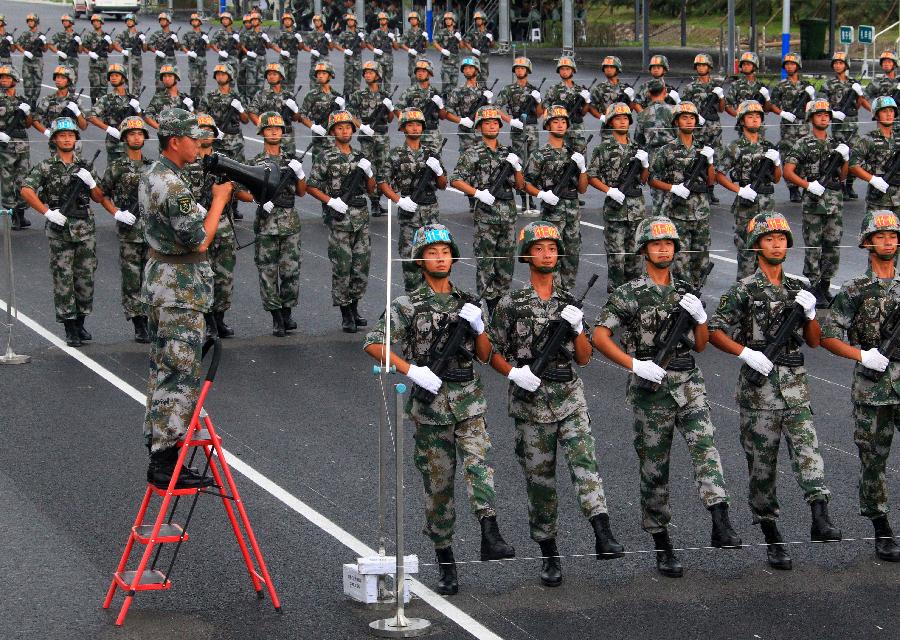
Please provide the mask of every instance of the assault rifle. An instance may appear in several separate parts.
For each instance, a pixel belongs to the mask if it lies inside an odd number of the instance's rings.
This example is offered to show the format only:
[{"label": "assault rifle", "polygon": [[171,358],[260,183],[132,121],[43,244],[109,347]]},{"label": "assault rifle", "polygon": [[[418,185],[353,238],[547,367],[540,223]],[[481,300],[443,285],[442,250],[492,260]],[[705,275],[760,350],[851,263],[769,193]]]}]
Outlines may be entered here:
[{"label": "assault rifle", "polygon": [[[692,194],[703,194],[708,192],[707,173],[707,169],[709,166],[709,160],[703,155],[699,153],[684,175],[682,182],[689,190]],[[680,199],[681,197],[676,194],[672,194]]]},{"label": "assault rifle", "polygon": [[[470,361],[476,356],[464,346],[467,340],[473,334],[469,321],[459,318],[450,323],[449,316],[441,327],[429,348],[428,355],[429,359],[428,366],[433,373],[443,380],[453,381],[451,371],[458,358],[462,357]],[[431,404],[437,395],[415,384],[412,392],[411,397],[426,404]],[[478,304],[477,300],[474,304]]]},{"label": "assault rifle", "polygon": [[[585,102],[584,98],[580,95],[580,91],[576,96],[575,100],[569,113],[570,121],[575,124],[579,124],[583,122],[584,115],[582,112]],[[586,88],[589,93],[597,82],[597,78],[594,78],[590,85]]]},{"label": "assault rifle", "polygon": [[[766,157],[762,157],[757,163],[753,170],[753,173],[750,181],[748,184],[754,191],[758,191],[763,185],[771,184],[774,178],[774,172],[775,166],[773,161]],[[753,202],[748,200],[745,199],[746,202]]]},{"label": "assault rifle", "polygon": [[[11,136],[18,131],[24,132],[24,120],[28,117],[22,109],[17,106],[13,115],[8,125],[6,132]],[[30,107],[30,106],[24,99],[22,102]]]},{"label": "assault rifle", "polygon": [[[843,96],[841,101],[837,106],[836,110],[843,112],[846,115],[850,115],[857,111],[856,104],[858,100],[859,96],[852,88],[852,83]],[[853,80],[853,83],[857,83],[859,80]]]},{"label": "assault rifle", "polygon": [[[536,122],[536,117],[535,108],[537,103],[533,96],[532,97],[530,91],[521,107],[521,112],[519,118],[523,124],[532,124]],[[541,80],[541,81],[536,90],[539,92],[546,81],[546,77]]]},{"label": "assault rifle", "polygon": [[[371,120],[371,126],[386,126],[389,113],[387,106],[381,102],[372,113]],[[400,84],[396,84],[389,96],[389,100],[392,100]]]},{"label": "assault rifle", "polygon": [[[67,102],[72,102],[77,105],[78,105],[85,89],[81,88],[74,96],[71,96]],[[77,118],[74,113],[66,107],[61,111],[68,111],[71,115],[77,122]],[[70,91],[71,94],[71,88]]]},{"label": "assault rifle", "polygon": [[839,184],[840,180],[839,175],[844,162],[842,154],[835,150],[829,157],[825,166],[820,172],[820,177],[819,181],[822,186],[827,188],[831,185]]},{"label": "assault rifle", "polygon": [[[353,200],[364,195],[366,191],[366,185],[367,177],[363,170],[357,166],[354,170],[347,174],[342,183],[341,195],[339,197],[347,206],[352,206]],[[332,220],[339,222],[344,220],[345,214],[336,211],[325,205],[326,215],[330,216]]]},{"label": "assault rifle", "polygon": [[[621,172],[617,180],[617,188],[627,197],[636,197],[642,195],[642,191],[639,185],[643,167],[641,161],[633,157]],[[617,209],[625,204],[620,204],[609,197],[608,202]]]},{"label": "assault rifle", "polygon": [[631,87],[634,92],[635,90],[635,96],[634,100],[630,99],[625,91],[624,82],[623,87],[620,91],[615,101],[624,103],[630,106],[639,99],[639,97],[635,89],[638,81],[642,74],[640,72],[635,78]]},{"label": "assault rifle", "polygon": [[[881,324],[881,337],[882,339],[877,348],[880,353],[886,357],[891,358],[891,356],[900,346],[900,305],[897,305]],[[860,367],[860,375],[869,380],[875,382],[879,381],[887,371],[880,372],[876,370],[865,367]]]},{"label": "assault rifle", "polygon": [[[574,161],[570,159],[559,172],[555,178],[552,189],[555,195],[561,197],[560,194],[570,187],[573,181],[577,181],[578,174],[578,167]],[[541,210],[554,209],[556,205],[550,205],[544,202]],[[585,149],[595,135],[592,133],[585,142]],[[576,183],[576,199],[577,197],[577,182]]]},{"label": "assault rifle", "polygon": [[[128,108],[132,116],[139,116],[141,112],[138,112],[129,102]],[[144,91],[147,88],[145,84],[134,98],[139,102]]]},{"label": "assault rifle", "polygon": [[[570,324],[560,318],[550,322],[535,341],[532,351],[533,359],[529,366],[534,376],[541,377],[553,367],[560,352],[571,361],[575,356],[562,345],[571,338],[573,332]],[[598,279],[597,273],[592,275],[582,295],[571,303],[575,307],[581,308],[588,293]],[[513,389],[513,396],[517,399],[527,401],[532,400],[536,394],[514,384]]]},{"label": "assault rifle", "polygon": [[489,88],[483,89],[479,95],[479,97],[474,106],[473,110],[473,114],[480,108],[488,104],[489,103],[487,97],[483,95],[485,91],[490,91],[492,94],[494,88],[500,78],[496,78],[492,84]]},{"label": "assault rifle", "polygon": [[[512,189],[508,186],[508,181],[514,170],[513,165],[504,158],[499,166],[491,177],[487,191],[497,200],[513,200]],[[490,212],[490,206],[476,199],[476,208],[488,213]]]},{"label": "assault rifle", "polygon": [[[800,304],[794,303],[774,333],[767,332],[767,343],[762,352],[773,364],[794,338],[796,331],[802,326],[806,319],[805,311]],[[749,367],[745,377],[753,386],[761,387],[769,377]]]},{"label": "assault rifle", "polygon": [[[80,197],[87,188],[83,181],[73,173],[70,177],[65,191],[66,195],[65,199],[58,208],[61,214],[67,218],[74,217],[72,214]],[[90,162],[83,167],[91,171],[97,158],[100,154],[101,150],[97,149]],[[60,229],[63,227],[56,225]]]},{"label": "assault rifle", "polygon": [[[688,332],[692,330],[696,323],[690,313],[679,305],[659,327],[653,339],[653,343],[657,350],[652,360],[657,365],[665,369],[674,357],[677,349],[683,342]],[[708,276],[714,266],[711,262],[702,270],[696,286],[689,292],[700,298],[704,286]],[[639,389],[652,392],[657,390],[661,384],[638,377],[634,384]]]},{"label": "assault rifle", "polygon": [[720,120],[720,115],[718,109],[720,101],[719,96],[712,92],[706,99],[700,108],[699,113],[706,121],[715,122]]},{"label": "assault rifle", "polygon": [[[436,176],[430,167],[426,166],[421,169],[417,179],[416,185],[410,197],[416,204],[423,204],[422,200],[426,194],[433,193],[436,187]],[[439,158],[443,149],[449,138],[444,138],[440,147],[434,155]]]}]

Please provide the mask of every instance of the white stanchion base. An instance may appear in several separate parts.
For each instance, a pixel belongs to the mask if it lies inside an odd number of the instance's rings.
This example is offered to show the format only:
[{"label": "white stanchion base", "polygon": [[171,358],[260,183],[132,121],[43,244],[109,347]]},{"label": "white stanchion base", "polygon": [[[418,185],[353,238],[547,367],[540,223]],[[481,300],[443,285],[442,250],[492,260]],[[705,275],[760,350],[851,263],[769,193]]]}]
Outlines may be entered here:
[{"label": "white stanchion base", "polygon": [[31,356],[16,354],[11,351],[0,357],[0,365],[19,365],[29,363],[31,360]]},{"label": "white stanchion base", "polygon": [[381,637],[402,638],[415,637],[424,635],[429,632],[431,624],[428,620],[417,618],[408,618],[404,617],[399,625],[397,616],[390,618],[374,621],[369,626],[375,636]]}]

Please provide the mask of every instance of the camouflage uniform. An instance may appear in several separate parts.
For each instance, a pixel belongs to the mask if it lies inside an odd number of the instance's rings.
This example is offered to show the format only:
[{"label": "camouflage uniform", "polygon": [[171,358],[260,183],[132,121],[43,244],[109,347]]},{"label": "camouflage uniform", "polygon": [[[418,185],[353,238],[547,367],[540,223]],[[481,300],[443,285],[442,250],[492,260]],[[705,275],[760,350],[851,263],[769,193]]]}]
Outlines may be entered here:
[{"label": "camouflage uniform", "polygon": [[[705,123],[695,129],[694,135],[706,145],[712,147],[718,155],[722,148],[722,127],[718,110],[718,99],[716,96],[716,104],[715,115],[708,117],[704,115]],[[701,112],[710,96],[715,96],[713,89],[723,87],[720,82],[711,79],[705,83],[699,80],[695,80],[688,84],[681,92],[682,99],[694,103]]]},{"label": "camouflage uniform", "polygon": [[285,101],[292,98],[292,94],[283,90],[276,93],[267,82],[267,87],[255,95],[251,100],[250,105],[246,107],[248,111],[258,115],[268,111],[273,111],[281,115],[285,124],[281,145],[285,152],[292,155],[296,152],[296,144],[294,132],[294,113],[289,107],[285,105]]},{"label": "camouflage uniform", "polygon": [[[745,377],[750,369],[745,365],[741,369],[737,384],[736,398],[740,409],[740,438],[746,455],[750,477],[748,500],[755,524],[763,520],[776,520],[781,510],[776,496],[777,456],[782,433],[786,440],[794,474],[807,502],[829,499],[830,493],[824,482],[824,466],[812,420],[808,381],[800,349],[803,342],[802,329],[798,331],[781,356],[773,362],[773,369],[761,387],[754,386]],[[709,325],[710,333],[721,329],[739,343],[760,351],[765,348],[767,333],[777,328],[784,312],[793,306],[796,293],[806,285],[800,280],[783,273],[781,285],[773,285],[761,271],[757,270],[754,274],[734,283],[722,297]],[[798,366],[789,366],[779,362],[802,363]]]},{"label": "camouflage uniform", "polygon": [[[608,512],[602,480],[599,474],[583,383],[574,370],[568,357],[560,355],[555,373],[568,368],[572,375],[571,381],[554,381],[543,379],[532,400],[521,400],[513,396],[514,385],[510,382],[508,412],[515,421],[516,429],[515,454],[525,474],[528,497],[530,532],[532,539],[539,542],[557,537],[558,500],[556,486],[557,447],[562,449],[583,514],[589,519],[599,514]],[[489,329],[490,339],[494,349],[516,367],[533,362],[537,339],[554,321],[559,322],[559,312],[573,300],[568,293],[555,287],[549,300],[540,299],[532,286],[507,293],[501,298],[492,317]],[[574,354],[574,342],[571,338],[563,345]]]},{"label": "camouflage uniform", "polygon": [[[14,209],[24,214],[26,205],[20,194],[23,180],[31,169],[30,156],[30,150],[27,133],[24,124],[26,119],[25,114],[21,112],[21,117],[15,117],[19,106],[25,102],[22,96],[10,96],[4,91],[0,91],[0,129],[12,138],[8,143],[0,143],[0,189],[2,189],[2,198],[0,204],[3,208]],[[18,119],[22,124],[15,128],[11,128],[14,119]]]},{"label": "camouflage uniform", "polygon": [[[131,115],[140,115],[129,102],[133,99],[137,100],[137,96],[126,90],[125,95],[119,95],[114,91],[103,94],[97,101],[93,103],[90,112],[86,116],[94,116],[113,127],[117,127],[120,122]],[[105,142],[108,165],[125,154],[123,142],[106,133]]]},{"label": "camouflage uniform", "polygon": [[584,101],[579,92],[587,88],[574,81],[571,87],[564,82],[560,82],[548,90],[543,100],[546,105],[562,105],[568,110],[570,123],[565,138],[565,144],[573,152],[586,153],[586,139],[583,132],[584,126],[584,115],[581,111]]},{"label": "camouflage uniform", "polygon": [[[176,66],[175,52],[179,45],[177,38],[173,31],[165,31],[158,29],[151,34],[146,40],[146,46],[151,49],[161,51],[165,54],[162,58],[154,54],[155,68],[155,88],[157,92],[163,88],[162,81],[159,75],[159,71],[163,65],[169,65]],[[174,40],[171,36],[175,36]]]},{"label": "camouflage uniform", "polygon": [[[605,113],[607,108],[615,102],[622,102],[631,106],[632,102],[624,92],[625,88],[631,88],[631,85],[621,80],[614,84],[608,79],[604,79],[591,89],[591,104],[597,108],[601,113]],[[635,94],[637,98],[637,92]]]},{"label": "camouflage uniform", "polygon": [[[604,239],[608,270],[608,293],[625,283],[641,276],[641,257],[636,254],[635,234],[638,225],[647,215],[643,192],[638,195],[626,196],[625,202],[621,205],[608,196],[603,203]],[[597,178],[605,184],[618,187],[618,179],[631,161],[639,148],[636,142],[630,141],[624,146],[611,137],[603,139],[599,145],[593,150],[588,171],[589,178]]]},{"label": "camouflage uniform", "polygon": [[[284,52],[279,55],[278,61],[283,67],[285,71],[285,78],[284,85],[287,92],[292,94],[296,88],[298,56],[300,48],[303,44],[302,36],[292,28],[288,29],[282,28],[272,41],[276,45]],[[283,55],[287,52],[287,56]]]},{"label": "camouflage uniform", "polygon": [[217,47],[221,51],[225,51],[229,57],[221,61],[237,66],[239,59],[239,34],[231,29],[226,29],[223,27],[216,31],[211,37],[211,44]]},{"label": "camouflage uniform", "polygon": [[[446,100],[446,110],[460,118],[467,117],[474,121],[477,109],[488,102],[483,94],[486,89],[481,82],[476,81],[475,87],[464,84],[453,89]],[[457,128],[458,136],[459,154],[463,153],[481,139],[480,133],[474,128],[468,128],[459,123]]]},{"label": "camouflage uniform", "polygon": [[[387,158],[389,144],[386,106],[385,108],[382,101],[389,98],[388,93],[380,88],[377,92],[373,92],[366,86],[349,96],[347,100],[347,110],[359,119],[361,123],[371,126],[375,132],[375,136],[370,136],[360,133],[358,139],[362,155],[370,160],[377,173],[381,173]],[[372,120],[377,111],[385,112],[385,118],[376,123]]]},{"label": "camouflage uniform", "polygon": [[267,48],[261,32],[252,29],[243,31],[240,35],[241,44],[250,52],[256,52],[257,58],[246,56],[239,67],[244,71],[245,76],[243,85],[239,81],[238,90],[245,95],[251,95],[262,88],[265,81],[264,70],[266,63],[266,54]]},{"label": "camouflage uniform", "polygon": [[74,38],[79,35],[74,31],[70,33],[65,31],[55,33],[50,39],[50,42],[56,47],[58,51],[63,53],[67,56],[65,59],[59,58],[58,64],[68,66],[72,71],[73,75],[72,86],[77,86],[79,67],[79,57],[78,59],[80,45]]},{"label": "camouflage uniform", "polygon": [[524,125],[524,129],[510,128],[511,147],[514,153],[521,158],[523,163],[527,163],[532,152],[538,148],[539,138],[539,130],[536,112],[536,103],[530,94],[538,88],[529,81],[524,86],[514,82],[501,88],[496,98],[496,105],[502,109],[513,118],[518,118]]},{"label": "camouflage uniform", "polygon": [[197,53],[197,58],[188,57],[188,73],[190,85],[190,96],[195,103],[199,103],[204,95],[207,79],[207,58],[206,53],[209,41],[209,35],[202,30],[198,32],[192,30],[183,37],[182,45],[189,51]]},{"label": "camouflage uniform", "polygon": [[[900,152],[900,137],[895,133],[889,138],[884,137],[880,129],[876,128],[849,145],[852,149],[849,163],[851,167],[860,166],[868,172],[883,177],[885,168],[895,153]],[[896,214],[900,212],[900,190],[896,187],[890,186],[885,194],[869,185],[867,189],[866,200],[866,211],[889,209]]]},{"label": "camouflage uniform", "polygon": [[88,79],[90,96],[93,105],[103,95],[108,91],[107,72],[109,62],[108,58],[111,47],[112,38],[105,32],[90,31],[83,39],[83,46],[98,55],[98,59],[89,58]]},{"label": "camouflage uniform", "polygon": [[236,99],[246,106],[241,93],[229,85],[230,91],[224,94],[218,89],[208,93],[201,101],[198,111],[211,115],[222,133],[222,137],[213,141],[213,150],[240,162],[244,162],[244,140],[241,128],[240,114],[231,105],[232,100]]},{"label": "camouflage uniform", "polygon": [[[318,124],[323,127],[327,127],[329,115],[340,108],[335,99],[343,96],[332,88],[330,92],[323,91],[320,85],[316,84],[314,89],[312,89],[306,94],[300,107],[299,115],[310,119],[314,124]],[[312,134],[312,155],[313,163],[317,162],[322,153],[332,145],[331,137],[327,136],[319,136]]]},{"label": "camouflage uniform", "polygon": [[[883,96],[892,96],[900,80],[900,75],[893,78],[888,78],[884,73],[873,78],[870,83],[864,87],[864,94],[870,104],[878,97]],[[895,119],[893,128],[895,133],[900,131],[900,119]],[[832,133],[834,136],[834,131],[832,128]]]},{"label": "camouflage uniform", "polygon": [[362,40],[360,36],[364,38],[364,34],[357,30],[346,29],[340,33],[336,39],[336,43],[340,45],[343,49],[350,49],[353,53],[352,57],[342,53],[344,63],[343,94],[349,96],[353,93],[359,90],[362,71]]},{"label": "camouflage uniform", "polygon": [[[694,363],[690,350],[693,345],[693,332],[688,332],[676,355],[677,367],[671,364],[657,391],[646,391],[635,386],[637,376],[629,374],[627,395],[634,414],[634,446],[639,458],[641,486],[642,528],[651,534],[664,532],[671,519],[668,489],[671,445],[675,429],[680,432],[687,445],[700,498],[707,508],[729,501],[719,454],[714,442],[715,429],[711,421],[704,378],[700,369]],[[621,328],[621,343],[627,354],[640,359],[651,359],[657,350],[653,339],[661,323],[678,309],[682,291],[690,290],[691,284],[673,278],[670,286],[657,286],[646,274],[614,290],[595,323],[612,331]]]},{"label": "camouflage uniform", "polygon": [[316,86],[314,69],[316,64],[320,62],[328,62],[329,58],[329,45],[330,41],[326,38],[326,32],[313,31],[307,37],[307,45],[313,50],[318,51],[320,55],[318,57],[311,55],[311,61],[309,75],[310,87]]},{"label": "camouflage uniform", "polygon": [[12,34],[8,31],[3,31],[5,32],[0,37],[0,65],[11,65],[11,51],[14,40]]},{"label": "camouflage uniform", "polygon": [[[490,50],[493,41],[487,37],[488,31],[480,31],[476,26],[468,33],[464,39],[471,47],[480,51],[480,55],[476,56],[480,62],[480,66],[478,76],[478,80],[485,83],[489,77]],[[551,104],[558,104],[555,101]],[[471,55],[476,55],[472,51]]]},{"label": "camouflage uniform", "polygon": [[[730,85],[725,95],[726,106],[736,109],[744,100],[755,100],[765,107],[767,102],[759,91],[767,86],[758,80],[750,82],[742,75]],[[800,120],[806,114],[796,114]]]},{"label": "camouflage uniform", "polygon": [[388,35],[389,31],[378,28],[368,34],[367,39],[368,43],[375,49],[379,49],[384,53],[380,56],[374,53],[374,60],[378,62],[381,66],[382,74],[382,83],[384,87],[391,87],[394,67],[393,42]]},{"label": "camouflage uniform", "polygon": [[[74,114],[66,108],[67,103],[74,101],[75,96],[71,90],[64,96],[59,96],[57,92],[52,93],[44,96],[37,102],[37,105],[32,114],[35,120],[40,123],[46,128],[50,128],[54,120],[60,117],[74,117]],[[56,149],[51,141],[49,145],[51,149]]]},{"label": "camouflage uniform", "polygon": [[[451,546],[456,517],[454,487],[457,454],[462,460],[463,473],[472,512],[480,519],[495,516],[493,470],[486,461],[491,445],[484,417],[486,406],[482,382],[477,372],[472,369],[472,380],[467,382],[444,381],[434,401],[429,404],[414,399],[411,393],[407,396],[406,412],[416,425],[414,461],[422,476],[425,494],[425,525],[423,531],[438,549]],[[465,302],[475,303],[475,297],[455,287],[450,295],[435,294],[426,283],[410,294],[396,298],[391,305],[391,337],[402,356],[412,363],[426,366],[429,362],[429,347],[438,338],[443,322],[459,321],[458,312]],[[375,328],[366,336],[364,347],[384,342],[385,319],[382,315]],[[460,359],[459,368],[473,369],[471,361]],[[474,352],[474,339],[469,337],[466,347]]]},{"label": "camouflage uniform", "polygon": [[[675,129],[672,125],[672,106],[663,102],[653,102],[638,114],[634,134],[636,143],[649,154],[651,164],[660,148],[675,140],[676,136]],[[654,205],[658,201],[654,199]]]},{"label": "camouflage uniform", "polygon": [[31,105],[36,104],[40,95],[44,66],[43,56],[46,45],[41,38],[42,34],[36,31],[25,30],[16,40],[16,44],[22,47],[33,55],[32,59],[23,56],[22,61],[21,75],[23,80],[23,93],[27,102]]},{"label": "camouflage uniform", "polygon": [[812,86],[805,78],[801,77],[796,84],[787,79],[782,79],[771,91],[771,102],[781,109],[793,113],[796,117],[796,122],[790,123],[784,120],[780,120],[780,152],[786,156],[796,142],[811,132],[806,120],[805,106],[802,110],[797,108],[805,93],[806,87]]},{"label": "camouflage uniform", "polygon": [[[845,142],[852,150],[859,139],[858,109],[854,98],[851,107],[845,112],[845,119],[841,122],[834,120],[831,126],[831,133],[838,142]],[[842,81],[836,77],[830,78],[823,87],[823,94],[835,110],[842,103],[848,91],[856,94],[851,87],[857,82],[849,75],[846,81]]]},{"label": "camouflage uniform", "polygon": [[455,25],[452,31],[443,26],[434,29],[433,38],[433,42],[450,52],[450,56],[445,56],[441,53],[441,93],[446,100],[451,92],[458,85],[459,71],[459,61],[460,41],[454,36],[458,32]]},{"label": "camouflage uniform", "polygon": [[[650,82],[657,78],[649,77],[640,84],[636,86],[635,90],[636,94],[634,102],[643,109],[646,109],[652,102],[649,93],[649,86]],[[675,86],[667,81],[664,76],[658,79],[662,80],[668,94],[676,90]],[[667,97],[666,104],[673,105],[675,100]]]},{"label": "camouflage uniform", "polygon": [[143,87],[143,43],[140,38],[140,32],[133,33],[126,29],[118,33],[113,40],[123,48],[123,65],[127,70],[127,79],[129,87],[138,89]]},{"label": "camouflage uniform", "polygon": [[442,136],[438,130],[439,120],[439,110],[437,106],[431,99],[440,93],[430,85],[424,90],[415,80],[411,85],[404,90],[395,104],[395,109],[401,111],[407,108],[415,108],[420,110],[424,113],[426,122],[423,133],[422,140],[436,147],[440,147]]},{"label": "camouflage uniform", "polygon": [[184,100],[190,100],[190,96],[179,90],[176,96],[170,95],[167,90],[163,90],[156,92],[147,106],[144,111],[145,115],[152,118],[158,122],[163,112],[169,109],[176,108],[190,110]]},{"label": "camouflage uniform", "polygon": [[417,51],[418,56],[412,56],[407,53],[408,63],[408,75],[410,84],[415,86],[416,82],[414,71],[415,63],[418,57],[424,55],[428,47],[428,40],[422,27],[409,27],[399,39],[399,43],[407,45],[411,49]]}]

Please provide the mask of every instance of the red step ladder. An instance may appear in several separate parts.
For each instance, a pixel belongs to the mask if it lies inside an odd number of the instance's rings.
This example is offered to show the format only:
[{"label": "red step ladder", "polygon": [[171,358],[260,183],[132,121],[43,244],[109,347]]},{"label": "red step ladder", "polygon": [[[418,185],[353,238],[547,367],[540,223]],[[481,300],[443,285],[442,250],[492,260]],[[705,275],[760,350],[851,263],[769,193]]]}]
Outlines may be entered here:
[{"label": "red step ladder", "polygon": [[[187,528],[200,494],[205,493],[219,496],[233,530],[255,591],[260,600],[264,597],[263,589],[265,585],[276,611],[281,612],[280,603],[243,503],[222,450],[221,441],[203,405],[214,380],[221,354],[220,340],[207,340],[203,348],[204,357],[212,346],[212,360],[187,432],[178,445],[180,450],[171,482],[167,489],[161,489],[149,483],[124,550],[103,603],[103,609],[109,609],[118,586],[126,594],[115,624],[122,625],[136,593],[142,591],[169,590],[172,586],[170,576],[182,543],[188,540]],[[213,487],[202,489],[175,489],[178,476],[191,450],[191,462],[199,449],[206,457],[206,471],[211,472],[215,483]],[[181,496],[193,496],[184,526],[172,522]],[[144,547],[136,569],[126,569],[135,542]],[[154,495],[162,499],[156,518],[150,522],[144,519]],[[167,544],[175,544],[166,570],[159,569],[162,547]]]}]

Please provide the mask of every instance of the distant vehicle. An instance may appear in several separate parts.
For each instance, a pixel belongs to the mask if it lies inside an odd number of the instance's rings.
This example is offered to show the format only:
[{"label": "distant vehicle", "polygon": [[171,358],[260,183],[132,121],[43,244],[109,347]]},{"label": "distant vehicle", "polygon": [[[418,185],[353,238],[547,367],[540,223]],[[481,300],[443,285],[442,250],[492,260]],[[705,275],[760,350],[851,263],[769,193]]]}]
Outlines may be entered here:
[{"label": "distant vehicle", "polygon": [[72,0],[73,4],[74,14],[77,19],[83,16],[88,17],[95,13],[101,13],[122,18],[129,13],[138,13],[140,6],[140,0]]}]

